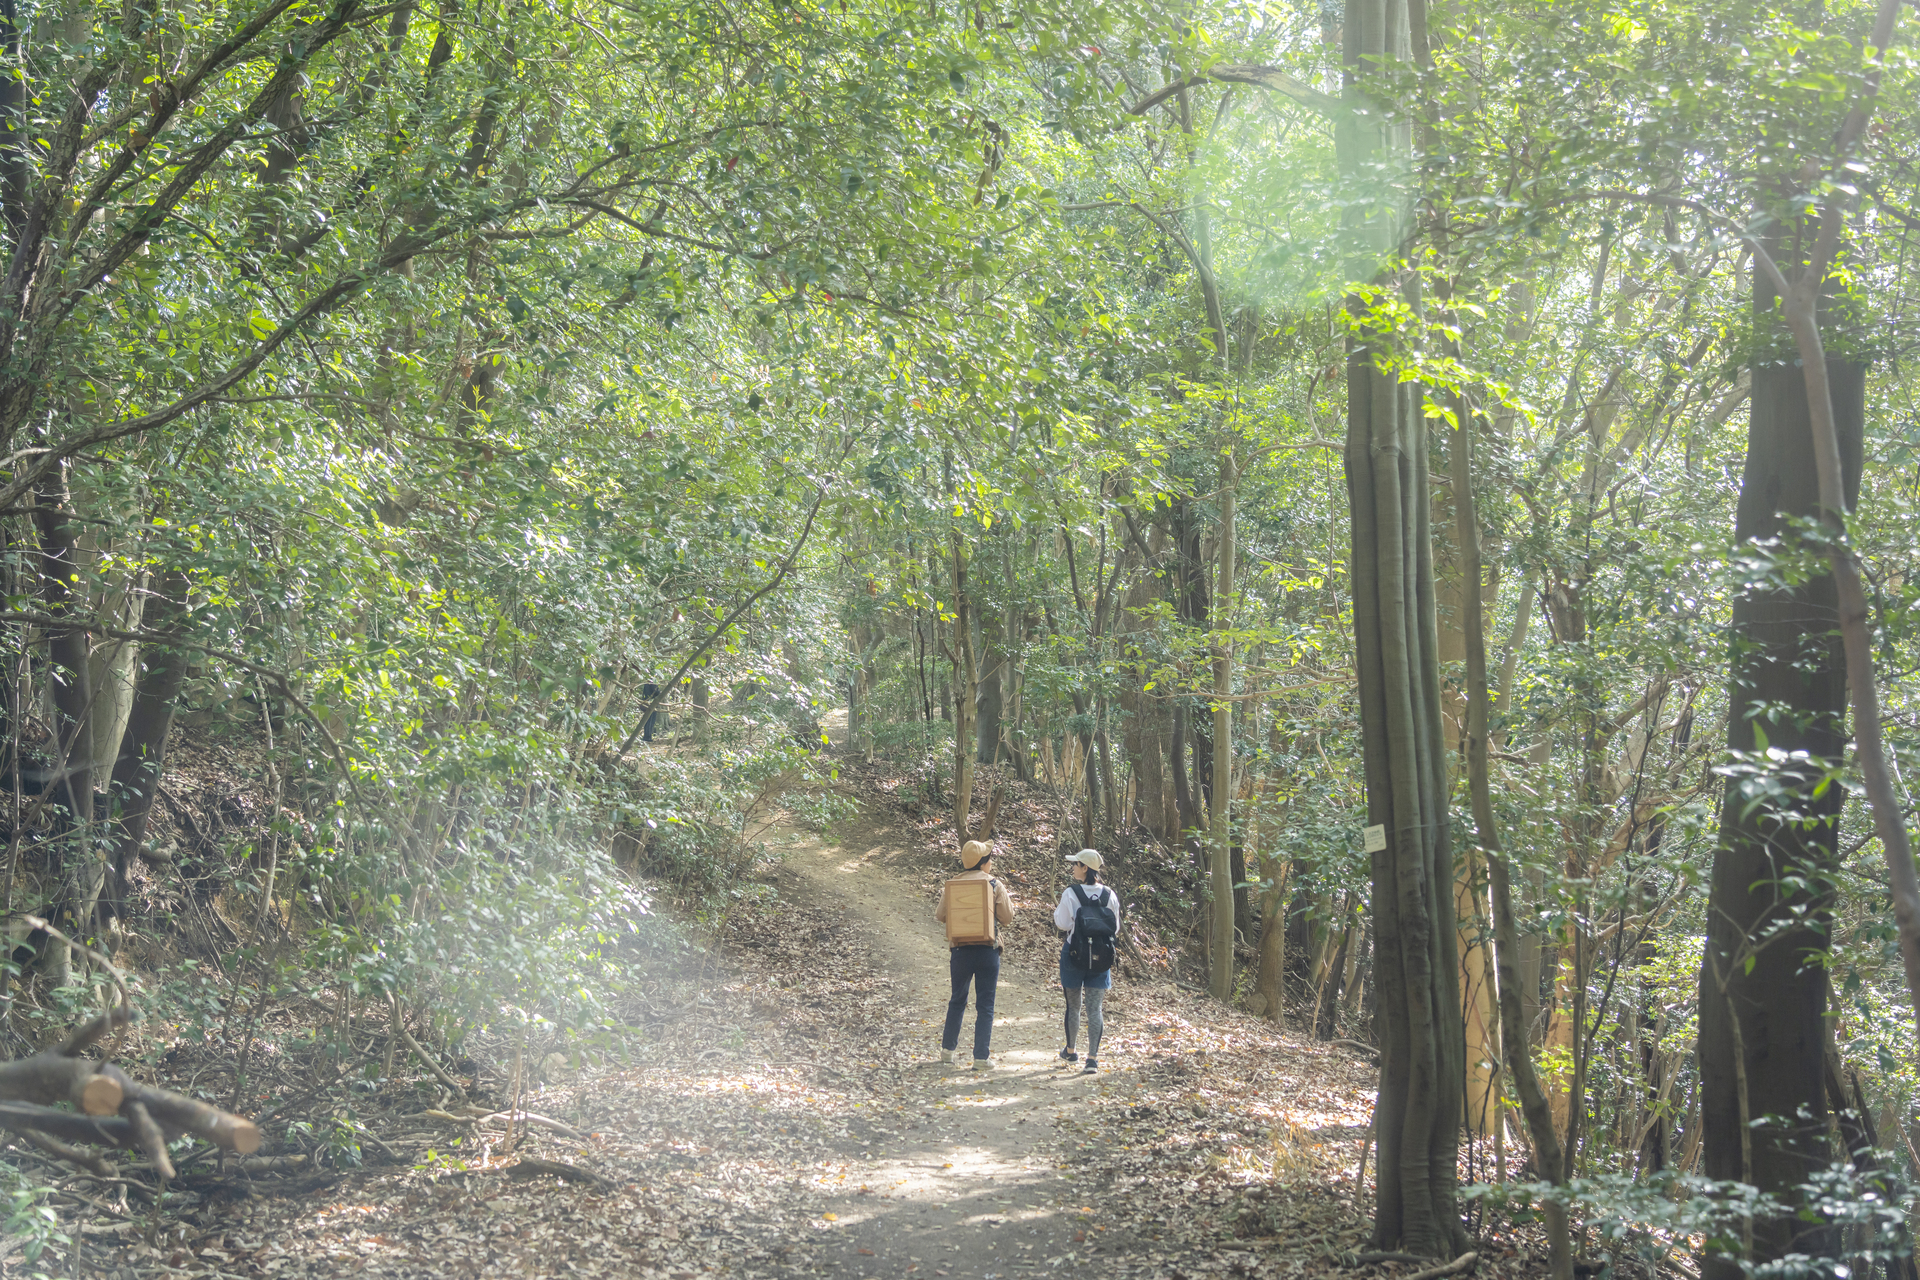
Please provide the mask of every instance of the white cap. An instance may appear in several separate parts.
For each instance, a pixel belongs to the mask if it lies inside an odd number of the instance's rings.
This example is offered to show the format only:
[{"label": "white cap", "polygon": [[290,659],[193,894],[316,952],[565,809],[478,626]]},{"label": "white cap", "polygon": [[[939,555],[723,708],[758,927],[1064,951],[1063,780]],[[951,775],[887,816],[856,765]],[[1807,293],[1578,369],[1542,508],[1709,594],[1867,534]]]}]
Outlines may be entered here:
[{"label": "white cap", "polygon": [[1104,863],[1102,856],[1097,852],[1091,849],[1084,849],[1066,858],[1068,862],[1076,862],[1081,863],[1093,870],[1102,870]]}]

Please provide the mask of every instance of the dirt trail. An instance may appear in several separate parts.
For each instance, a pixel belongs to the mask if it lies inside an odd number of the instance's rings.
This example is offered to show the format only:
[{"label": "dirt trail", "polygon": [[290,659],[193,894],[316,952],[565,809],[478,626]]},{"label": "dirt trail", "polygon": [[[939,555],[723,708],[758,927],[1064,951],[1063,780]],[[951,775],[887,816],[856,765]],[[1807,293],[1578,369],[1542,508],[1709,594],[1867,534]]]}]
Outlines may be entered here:
[{"label": "dirt trail", "polygon": [[[996,1277],[1085,1255],[1093,1248],[1071,1185],[1058,1171],[1054,1124],[1065,1112],[1122,1083],[1112,1075],[1088,1076],[1057,1058],[1062,1036],[1060,993],[1041,978],[1036,956],[1004,964],[998,988],[991,1072],[976,1072],[968,1063],[974,1014],[971,1006],[962,1028],[960,1062],[950,1067],[938,1062],[939,1034],[950,989],[947,947],[931,912],[931,883],[925,892],[899,874],[897,847],[865,841],[848,848],[791,830],[779,833],[789,849],[780,880],[783,897],[853,917],[872,943],[874,964],[894,982],[900,1020],[912,1027],[920,1048],[907,1091],[910,1121],[906,1131],[878,1130],[864,1186],[829,1199],[838,1227],[819,1250],[820,1274],[856,1276],[920,1274]],[[1019,901],[1016,910],[1052,912],[1052,902]]]},{"label": "dirt trail", "polygon": [[[113,1280],[180,1274],[310,1280],[353,1274],[424,1280],[602,1277],[606,1280],[999,1279],[1039,1275],[1164,1280],[1215,1274],[1284,1277],[1327,1273],[1334,1253],[1363,1239],[1353,1172],[1371,1098],[1365,1065],[1145,975],[1120,978],[1109,1004],[1102,1074],[1087,1076],[1057,1058],[1061,1034],[1051,911],[1062,876],[1054,840],[1041,829],[1004,831],[1000,873],[1016,900],[999,987],[991,1073],[939,1062],[939,1035],[950,984],[942,929],[932,918],[939,882],[952,872],[939,829],[873,783],[858,821],[824,836],[785,825],[760,834],[780,859],[773,902],[746,903],[723,924],[721,947],[656,931],[657,961],[622,998],[623,1048],[587,1069],[555,1068],[525,1101],[571,1129],[523,1131],[515,1148],[437,1108],[432,1080],[406,1072],[355,1103],[352,1121],[365,1136],[364,1165],[216,1190],[182,1212],[178,1244],[134,1245],[116,1255]],[[495,1051],[468,1064],[481,1110],[505,1104],[512,1060]],[[313,1139],[276,1126],[273,1152],[315,1149]],[[571,1165],[592,1180],[558,1182],[539,1160]]]}]

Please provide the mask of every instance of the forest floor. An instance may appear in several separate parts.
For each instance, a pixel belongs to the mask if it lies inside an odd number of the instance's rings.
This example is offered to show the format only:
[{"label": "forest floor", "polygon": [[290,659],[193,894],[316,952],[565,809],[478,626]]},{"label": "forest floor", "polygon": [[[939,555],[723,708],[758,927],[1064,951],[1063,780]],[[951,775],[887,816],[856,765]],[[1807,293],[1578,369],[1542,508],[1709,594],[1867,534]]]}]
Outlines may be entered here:
[{"label": "forest floor", "polygon": [[[729,920],[716,946],[694,948],[621,1009],[640,1043],[623,1056],[573,1070],[550,1058],[523,1106],[566,1129],[524,1128],[511,1150],[499,1128],[471,1126],[445,1091],[438,1107],[398,1088],[354,1106],[366,1163],[357,1168],[184,1179],[170,1214],[95,1217],[71,1273],[100,1276],[391,1277],[922,1277],[1320,1275],[1338,1270],[1340,1253],[1365,1247],[1371,1180],[1355,1181],[1373,1101],[1371,1061],[1350,1049],[1303,1040],[1130,964],[1108,1002],[1101,1074],[1088,1076],[1056,1058],[1062,1040],[1050,910],[1064,878],[1045,831],[1005,841],[1001,865],[1021,914],[1008,933],[989,1073],[939,1063],[938,1038],[947,992],[945,945],[931,910],[951,859],[938,836],[890,798],[863,785],[861,815],[825,836],[779,824],[764,835],[783,854],[768,895]],[[1485,1242],[1480,1276],[1539,1272],[1525,1241]],[[473,1112],[506,1106],[504,1080],[482,1078],[474,1092],[494,1097]],[[0,1274],[32,1274],[39,1266],[0,1253]],[[1346,1275],[1392,1276],[1393,1265]]]}]

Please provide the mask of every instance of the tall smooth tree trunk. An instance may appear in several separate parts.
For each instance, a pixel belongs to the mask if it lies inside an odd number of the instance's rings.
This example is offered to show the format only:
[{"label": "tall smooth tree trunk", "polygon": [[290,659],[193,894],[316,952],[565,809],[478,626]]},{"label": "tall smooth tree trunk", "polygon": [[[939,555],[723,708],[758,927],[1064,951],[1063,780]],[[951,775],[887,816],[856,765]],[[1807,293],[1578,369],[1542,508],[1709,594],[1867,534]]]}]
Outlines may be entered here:
[{"label": "tall smooth tree trunk", "polygon": [[1235,975],[1235,905],[1231,819],[1231,747],[1233,659],[1230,636],[1235,564],[1235,464],[1230,447],[1221,460],[1221,509],[1214,621],[1213,783],[1210,822],[1211,863],[1209,877],[1212,903],[1209,972],[1210,993],[1218,1000],[1231,1000]]},{"label": "tall smooth tree trunk", "polygon": [[1493,936],[1487,902],[1486,868],[1483,861],[1471,847],[1459,856],[1455,879],[1455,911],[1459,922],[1456,936],[1462,994],[1465,1041],[1466,1122],[1480,1138],[1493,1138],[1501,1132],[1503,1109],[1498,1087],[1501,1061],[1499,1003]]},{"label": "tall smooth tree trunk", "polygon": [[974,709],[977,762],[992,765],[998,760],[1001,745],[1002,719],[1008,685],[1006,644],[1003,618],[998,611],[984,605],[977,616],[981,668],[978,675]]},{"label": "tall smooth tree trunk", "polygon": [[[1455,933],[1444,745],[1440,717],[1426,422],[1418,389],[1386,369],[1366,341],[1348,340],[1345,466],[1350,501],[1354,627],[1369,823],[1385,828],[1385,847],[1371,858],[1377,1035],[1382,1054],[1374,1126],[1378,1151],[1374,1239],[1377,1247],[1453,1258],[1468,1242],[1458,1207],[1457,1168],[1465,1061]],[[1344,27],[1347,110],[1335,129],[1342,172],[1356,177],[1409,156],[1411,140],[1359,83],[1412,58],[1411,17],[1407,0],[1355,0],[1345,9]],[[1405,212],[1357,207],[1348,215],[1382,257],[1392,252]],[[1357,292],[1347,301],[1364,333],[1368,301]]]},{"label": "tall smooth tree trunk", "polygon": [[[1742,1180],[1793,1201],[1793,1189],[1829,1161],[1824,1068],[1831,885],[1843,788],[1824,783],[1846,754],[1847,676],[1835,582],[1825,571],[1793,586],[1763,587],[1737,596],[1733,606],[1728,745],[1756,771],[1751,786],[1731,778],[1724,797],[1710,887],[1700,987],[1703,1171],[1710,1178]],[[1736,514],[1735,544],[1744,551],[1760,540],[1798,541],[1790,521],[1822,517],[1805,374],[1783,342],[1766,347],[1752,369],[1748,450]],[[1848,507],[1859,497],[1865,395],[1865,368],[1831,358],[1826,363]],[[1787,1218],[1753,1223],[1751,1263],[1792,1253],[1824,1254],[1830,1245],[1825,1228]],[[1703,1280],[1733,1280],[1743,1274],[1739,1259],[1703,1257]],[[1776,299],[1756,272],[1756,308],[1766,326]]]},{"label": "tall smooth tree trunk", "polygon": [[1369,823],[1385,828],[1385,849],[1373,855],[1372,881],[1381,1068],[1375,1127],[1379,1156],[1375,1240],[1378,1247],[1449,1257],[1466,1243],[1457,1205],[1457,1157],[1465,1064],[1443,743],[1441,738],[1426,481],[1425,421],[1413,389],[1377,367],[1372,352],[1356,342],[1349,361],[1349,417],[1346,462],[1352,517],[1354,612]]}]

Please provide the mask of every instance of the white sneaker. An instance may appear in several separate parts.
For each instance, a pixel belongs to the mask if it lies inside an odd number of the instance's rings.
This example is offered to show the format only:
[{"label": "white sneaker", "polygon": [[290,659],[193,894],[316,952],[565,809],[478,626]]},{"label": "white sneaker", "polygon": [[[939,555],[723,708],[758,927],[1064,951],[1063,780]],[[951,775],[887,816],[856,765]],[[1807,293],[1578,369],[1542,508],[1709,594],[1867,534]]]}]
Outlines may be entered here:
[{"label": "white sneaker", "polygon": [[976,1058],[972,1060],[973,1071],[987,1071],[993,1068],[993,1061],[989,1058]]},{"label": "white sneaker", "polygon": [[955,1050],[941,1050],[941,1063],[950,1065],[954,1062]]}]

